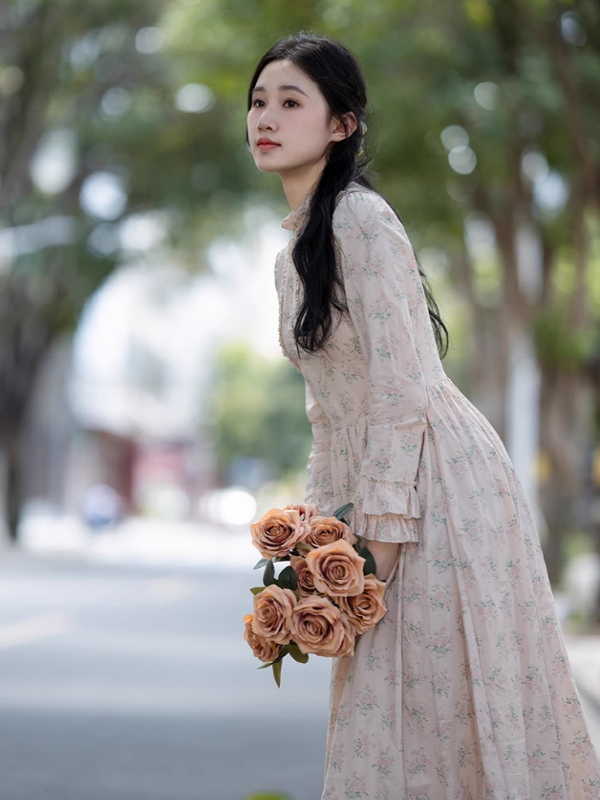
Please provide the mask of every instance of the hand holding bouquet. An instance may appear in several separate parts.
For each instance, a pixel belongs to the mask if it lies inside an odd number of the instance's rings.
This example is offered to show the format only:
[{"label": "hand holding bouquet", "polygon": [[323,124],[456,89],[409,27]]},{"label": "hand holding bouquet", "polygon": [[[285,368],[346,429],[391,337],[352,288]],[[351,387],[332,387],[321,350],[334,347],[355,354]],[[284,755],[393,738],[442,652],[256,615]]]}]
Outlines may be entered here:
[{"label": "hand holding bouquet", "polygon": [[[250,589],[254,595],[254,613],[244,616],[245,629],[244,637],[259,660],[265,662],[260,669],[271,666],[278,686],[280,682],[282,659],[288,654],[298,662],[307,663],[309,654],[331,657],[350,656],[354,654],[357,637],[380,620],[388,610],[382,599],[386,584],[375,577],[375,561],[367,547],[360,548],[354,535],[343,518],[353,504],[342,506],[330,517],[321,516],[315,504],[299,504],[269,510],[257,523],[251,525],[252,541],[263,557],[254,568],[264,567],[263,586]],[[276,579],[274,564],[281,561],[290,561]]]}]

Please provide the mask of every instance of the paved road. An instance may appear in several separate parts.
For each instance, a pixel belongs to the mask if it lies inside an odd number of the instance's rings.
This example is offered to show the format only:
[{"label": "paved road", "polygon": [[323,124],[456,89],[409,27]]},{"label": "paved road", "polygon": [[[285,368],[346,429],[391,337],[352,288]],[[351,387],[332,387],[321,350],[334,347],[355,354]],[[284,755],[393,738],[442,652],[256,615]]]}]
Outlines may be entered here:
[{"label": "paved road", "polygon": [[[258,671],[251,652],[241,637],[243,615],[251,610],[250,586],[255,584],[259,572],[172,568],[45,560],[5,554],[0,559],[0,800],[204,800],[243,800],[250,792],[269,789],[287,792],[293,800],[318,800],[321,792],[326,730],[329,660],[313,658],[307,668],[285,659],[282,688],[277,690],[269,670]],[[600,654],[591,639],[568,638],[576,665],[589,688],[600,674]],[[591,732],[600,753],[600,702],[587,691],[582,697]]]},{"label": "paved road", "polygon": [[294,800],[313,800],[320,797],[325,743],[329,661],[315,658],[307,667],[285,660],[281,690],[277,689],[269,670],[258,671],[252,653],[241,637],[243,615],[251,610],[252,596],[248,590],[259,573],[224,573],[59,563],[4,557],[0,562],[0,797],[4,800],[204,800],[242,800],[249,792],[270,789],[288,792]]}]

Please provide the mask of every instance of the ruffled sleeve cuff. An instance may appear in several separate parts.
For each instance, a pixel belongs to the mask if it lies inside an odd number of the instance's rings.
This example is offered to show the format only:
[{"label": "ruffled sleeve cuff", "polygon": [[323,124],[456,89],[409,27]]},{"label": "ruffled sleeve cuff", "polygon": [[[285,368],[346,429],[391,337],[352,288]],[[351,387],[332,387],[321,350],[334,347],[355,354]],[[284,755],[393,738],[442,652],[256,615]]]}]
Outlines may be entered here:
[{"label": "ruffled sleeve cuff", "polygon": [[419,527],[417,521],[421,516],[420,500],[414,483],[410,483],[379,480],[362,475],[359,480],[352,501],[354,505],[354,519],[353,530],[355,534],[365,539],[395,543],[420,541]]},{"label": "ruffled sleeve cuff", "polygon": [[421,512],[419,499],[414,483],[380,480],[361,474],[352,501],[356,507],[366,514],[382,515],[388,513],[400,514],[412,518],[421,518]]}]

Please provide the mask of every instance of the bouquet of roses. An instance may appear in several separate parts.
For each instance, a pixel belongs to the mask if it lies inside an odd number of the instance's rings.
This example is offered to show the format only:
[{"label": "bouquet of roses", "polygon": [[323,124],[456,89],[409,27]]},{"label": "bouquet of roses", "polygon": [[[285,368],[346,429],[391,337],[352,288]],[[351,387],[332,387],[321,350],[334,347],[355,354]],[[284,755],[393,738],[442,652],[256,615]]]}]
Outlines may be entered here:
[{"label": "bouquet of roses", "polygon": [[[385,583],[377,579],[375,561],[367,547],[360,547],[358,540],[344,520],[344,515],[353,507],[350,503],[341,507],[330,517],[320,516],[317,504],[288,505],[283,509],[273,508],[251,527],[252,541],[263,557],[254,568],[265,567],[262,586],[250,589],[254,595],[254,612],[244,617],[245,628],[244,637],[259,660],[265,662],[259,669],[271,666],[276,683],[280,686],[282,659],[289,654],[296,662],[307,663],[309,654],[331,657],[353,656],[358,636],[382,619],[387,611],[383,598]],[[282,561],[291,561],[276,577],[274,563]]]}]

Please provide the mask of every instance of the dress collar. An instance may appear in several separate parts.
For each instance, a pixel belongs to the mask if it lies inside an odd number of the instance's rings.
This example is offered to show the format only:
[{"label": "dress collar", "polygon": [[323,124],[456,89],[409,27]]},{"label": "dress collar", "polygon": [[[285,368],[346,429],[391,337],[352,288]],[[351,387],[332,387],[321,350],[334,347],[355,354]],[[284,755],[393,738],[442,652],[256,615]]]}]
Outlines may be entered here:
[{"label": "dress collar", "polygon": [[282,221],[281,226],[286,229],[294,232],[298,230],[304,222],[307,216],[309,210],[310,202],[315,192],[313,191],[297,209],[289,213]]},{"label": "dress collar", "polygon": [[[316,191],[313,191],[299,207],[295,211],[291,211],[282,221],[281,226],[286,229],[295,232],[302,226],[308,214],[310,203]],[[346,190],[339,193],[338,198],[351,188],[356,188],[361,189],[363,187],[355,181],[350,181]]]}]

